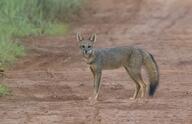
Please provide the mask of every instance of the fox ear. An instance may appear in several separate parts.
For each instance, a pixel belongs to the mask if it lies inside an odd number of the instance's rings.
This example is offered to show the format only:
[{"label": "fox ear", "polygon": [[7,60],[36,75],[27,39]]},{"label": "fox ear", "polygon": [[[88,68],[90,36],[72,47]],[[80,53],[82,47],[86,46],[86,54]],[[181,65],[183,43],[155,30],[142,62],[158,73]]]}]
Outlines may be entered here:
[{"label": "fox ear", "polygon": [[92,34],[89,38],[90,41],[95,42],[96,42],[96,34]]},{"label": "fox ear", "polygon": [[79,32],[78,34],[77,32],[76,37],[78,42],[82,41],[84,39]]}]

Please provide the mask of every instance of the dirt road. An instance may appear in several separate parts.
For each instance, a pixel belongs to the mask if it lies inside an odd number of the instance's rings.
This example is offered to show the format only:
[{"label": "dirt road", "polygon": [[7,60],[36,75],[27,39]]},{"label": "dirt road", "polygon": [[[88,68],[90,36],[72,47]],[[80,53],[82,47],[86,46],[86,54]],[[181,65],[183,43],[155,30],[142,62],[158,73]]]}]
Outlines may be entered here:
[{"label": "dirt road", "polygon": [[[26,56],[18,61],[14,67],[6,72],[7,78],[2,81],[12,88],[12,96],[0,97],[0,124],[192,124],[192,31],[192,2],[188,0],[157,0],[99,0],[95,1],[91,0],[88,7],[81,13],[81,17],[76,21],[71,33],[64,37],[57,37],[29,38],[24,40],[24,44],[31,49]],[[108,70],[103,72],[102,85],[98,103],[92,107],[87,100],[92,93],[92,76],[87,66],[81,58],[78,48],[75,36],[75,32],[82,32],[86,35],[93,32],[97,32],[97,39],[96,46],[100,47],[123,46],[132,45],[146,49],[153,54],[157,61],[160,69],[160,84],[156,94],[153,98],[140,99],[136,100],[129,100],[134,91],[134,84],[123,68],[110,71]]]}]

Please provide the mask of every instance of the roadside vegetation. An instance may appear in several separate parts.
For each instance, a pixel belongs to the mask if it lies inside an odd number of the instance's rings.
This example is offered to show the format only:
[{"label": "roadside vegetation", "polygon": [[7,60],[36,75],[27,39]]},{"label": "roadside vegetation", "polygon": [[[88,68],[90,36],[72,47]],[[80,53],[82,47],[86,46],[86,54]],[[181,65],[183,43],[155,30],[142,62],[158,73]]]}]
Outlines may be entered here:
[{"label": "roadside vegetation", "polygon": [[0,59],[0,63],[4,66],[9,65],[9,64],[14,62],[17,58],[24,55],[25,53],[25,49],[20,43],[19,38],[22,37],[31,36],[35,36],[50,35],[48,36],[57,35],[62,35],[66,33],[69,29],[69,26],[67,22],[70,21],[70,18],[77,14],[82,7],[84,3],[84,0],[1,0],[0,3]]},{"label": "roadside vegetation", "polygon": [[[3,73],[4,68],[15,62],[17,58],[25,55],[25,49],[21,43],[20,38],[30,36],[40,36],[45,35],[47,36],[64,35],[69,29],[68,21],[75,15],[77,15],[79,11],[82,7],[84,3],[84,0],[0,0],[0,69]],[[0,84],[0,96],[4,96],[9,94],[10,90],[7,86]]]}]

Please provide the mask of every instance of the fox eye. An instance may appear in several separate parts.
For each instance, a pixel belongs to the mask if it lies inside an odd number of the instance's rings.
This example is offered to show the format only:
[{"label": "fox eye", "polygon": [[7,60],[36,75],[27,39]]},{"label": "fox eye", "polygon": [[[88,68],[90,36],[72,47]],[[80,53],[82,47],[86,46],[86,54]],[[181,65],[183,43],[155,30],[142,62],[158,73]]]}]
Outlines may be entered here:
[{"label": "fox eye", "polygon": [[88,46],[88,48],[91,48],[91,46]]},{"label": "fox eye", "polygon": [[82,44],[81,48],[85,48],[84,44],[83,46]]}]

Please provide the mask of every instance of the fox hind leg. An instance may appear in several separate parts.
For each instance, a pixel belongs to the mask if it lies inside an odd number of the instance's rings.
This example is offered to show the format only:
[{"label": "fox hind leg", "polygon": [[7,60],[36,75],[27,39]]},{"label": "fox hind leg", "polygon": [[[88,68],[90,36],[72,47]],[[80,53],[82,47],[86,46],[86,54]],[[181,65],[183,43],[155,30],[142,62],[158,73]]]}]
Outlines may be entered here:
[{"label": "fox hind leg", "polygon": [[141,76],[141,75],[140,71],[134,68],[131,68],[125,67],[126,70],[135,83],[136,85],[134,94],[132,98],[134,99],[138,97],[139,91],[141,93],[141,97],[144,97],[146,92],[146,85],[143,80]]},{"label": "fox hind leg", "polygon": [[145,96],[146,92],[146,84],[142,81],[144,80],[140,79],[138,80],[140,87],[139,93],[142,95],[139,97],[143,98]]},{"label": "fox hind leg", "polygon": [[143,80],[141,74],[141,68],[143,64],[142,57],[139,53],[135,53],[135,55],[131,56],[131,57],[128,62],[128,64],[124,66],[124,67],[128,73],[135,83],[136,84],[135,91],[133,97],[133,99],[137,98],[140,91],[141,93],[141,97],[144,97],[145,95],[146,89],[146,85]]},{"label": "fox hind leg", "polygon": [[127,68],[129,67],[125,67],[125,68],[127,72],[128,73],[135,83],[135,89],[133,97],[130,98],[132,99],[136,99],[138,95],[140,88],[141,88],[139,82],[138,83],[137,79],[135,75],[137,74],[135,74],[131,71],[132,70]]}]

